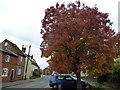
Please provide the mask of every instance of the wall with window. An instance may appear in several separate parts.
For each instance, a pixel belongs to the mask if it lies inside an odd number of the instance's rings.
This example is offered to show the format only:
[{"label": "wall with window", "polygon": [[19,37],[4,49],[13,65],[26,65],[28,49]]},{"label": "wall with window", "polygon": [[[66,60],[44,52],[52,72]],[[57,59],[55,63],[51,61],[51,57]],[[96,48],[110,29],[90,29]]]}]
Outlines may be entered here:
[{"label": "wall with window", "polygon": [[[2,53],[2,61],[1,59],[2,63],[2,67],[1,74],[0,74],[2,78],[3,83],[4,82],[11,81],[12,70],[14,70],[14,74],[13,79],[16,80],[22,80],[23,79],[24,69],[24,60],[25,62],[24,57],[18,56],[20,57],[16,57],[5,53]],[[4,75],[2,75],[3,72]]]},{"label": "wall with window", "polygon": [[15,80],[16,80],[16,76],[15,73],[17,69],[17,61],[18,57],[5,53],[2,53],[2,57],[0,57],[0,61],[2,61],[2,69],[1,67],[0,77],[2,77],[2,81],[5,82],[6,82],[11,80],[11,77],[12,71],[14,68],[13,78],[12,79]]},{"label": "wall with window", "polygon": [[[4,52],[4,54],[2,54],[2,60],[1,58],[2,64],[2,68],[0,76],[1,77],[3,78],[3,81],[10,81],[11,78],[16,80],[19,79],[23,79],[23,74],[25,62],[25,56],[23,52],[21,51],[17,45],[6,39],[7,40],[5,40],[1,43],[0,44],[1,46],[2,44],[2,48],[4,48],[4,50],[2,49],[0,50]],[[8,68],[8,76],[6,75],[7,76],[3,76],[1,75],[3,71],[4,74],[7,70]],[[7,68],[5,71],[4,68]],[[15,75],[16,76],[13,75],[14,73]],[[14,77],[11,77],[12,76]]]},{"label": "wall with window", "polygon": [[25,57],[24,57],[20,55],[18,58],[17,67],[17,72],[16,73],[17,79],[23,79],[24,74],[25,62]]},{"label": "wall with window", "polygon": [[17,66],[18,65],[24,66],[25,64],[25,57],[24,57],[20,55],[19,54]]},{"label": "wall with window", "polygon": [[12,81],[13,80],[17,80],[15,73],[14,74],[13,77],[15,78],[11,79],[12,70],[14,70],[14,72],[16,72],[16,67],[14,65],[10,65],[8,66],[4,64],[3,66],[2,64],[2,74],[1,72],[2,80],[3,82]]},{"label": "wall with window", "polygon": [[16,65],[17,63],[17,61],[18,57],[5,53],[2,53],[2,63],[11,64],[12,64]]},{"label": "wall with window", "polygon": [[17,80],[19,80],[23,79],[24,67],[18,66],[17,67],[16,76]]}]

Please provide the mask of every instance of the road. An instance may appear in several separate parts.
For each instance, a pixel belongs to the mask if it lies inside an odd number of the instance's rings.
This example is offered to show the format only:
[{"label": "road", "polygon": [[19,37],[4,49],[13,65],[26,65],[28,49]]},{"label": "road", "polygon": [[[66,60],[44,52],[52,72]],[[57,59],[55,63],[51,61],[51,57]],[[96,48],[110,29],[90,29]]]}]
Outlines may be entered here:
[{"label": "road", "polygon": [[[49,79],[50,81],[51,76],[42,76],[42,78],[34,81],[33,82],[29,82],[18,85],[7,87],[8,88],[50,88],[48,84],[49,84]],[[4,89],[3,88],[3,90],[4,90]]]}]

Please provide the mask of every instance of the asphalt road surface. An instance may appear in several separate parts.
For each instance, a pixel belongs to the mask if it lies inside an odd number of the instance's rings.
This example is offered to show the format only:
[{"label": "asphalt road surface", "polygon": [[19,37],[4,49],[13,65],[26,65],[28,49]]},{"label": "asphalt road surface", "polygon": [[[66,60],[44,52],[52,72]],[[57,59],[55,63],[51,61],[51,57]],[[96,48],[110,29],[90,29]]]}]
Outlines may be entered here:
[{"label": "asphalt road surface", "polygon": [[[29,82],[18,85],[7,87],[8,88],[50,88],[49,85],[49,81],[51,77],[52,76],[42,76],[42,78],[34,81],[35,82]],[[3,88],[3,90],[4,90],[4,89]]]}]

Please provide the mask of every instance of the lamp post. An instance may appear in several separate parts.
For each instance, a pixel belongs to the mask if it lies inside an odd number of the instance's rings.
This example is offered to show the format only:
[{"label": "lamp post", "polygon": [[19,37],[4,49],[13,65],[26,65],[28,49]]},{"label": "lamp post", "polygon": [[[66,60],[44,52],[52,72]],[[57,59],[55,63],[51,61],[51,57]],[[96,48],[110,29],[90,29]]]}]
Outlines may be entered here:
[{"label": "lamp post", "polygon": [[26,69],[25,72],[25,79],[26,81],[26,77],[28,65],[29,57],[31,46],[30,44],[27,57]]}]

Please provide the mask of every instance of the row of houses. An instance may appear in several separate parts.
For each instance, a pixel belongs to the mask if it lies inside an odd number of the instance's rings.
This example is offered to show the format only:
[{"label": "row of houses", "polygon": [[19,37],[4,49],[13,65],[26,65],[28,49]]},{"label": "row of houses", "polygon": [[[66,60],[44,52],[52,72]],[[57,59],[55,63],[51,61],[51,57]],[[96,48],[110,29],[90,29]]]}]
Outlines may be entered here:
[{"label": "row of houses", "polygon": [[20,48],[19,50],[19,47],[17,45],[10,41],[6,39],[4,41],[0,43],[0,77],[2,80],[2,82],[14,81],[17,80],[28,79],[32,77],[34,69],[35,70],[39,70],[40,68],[33,57],[34,56],[31,56],[25,53],[26,51],[26,49],[23,45],[21,50]]}]

